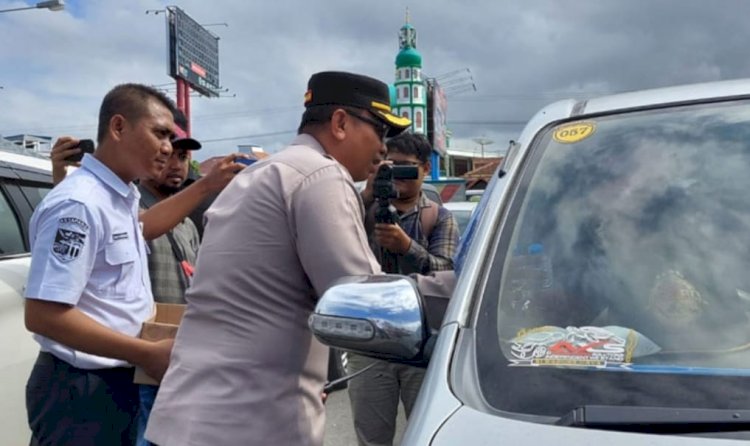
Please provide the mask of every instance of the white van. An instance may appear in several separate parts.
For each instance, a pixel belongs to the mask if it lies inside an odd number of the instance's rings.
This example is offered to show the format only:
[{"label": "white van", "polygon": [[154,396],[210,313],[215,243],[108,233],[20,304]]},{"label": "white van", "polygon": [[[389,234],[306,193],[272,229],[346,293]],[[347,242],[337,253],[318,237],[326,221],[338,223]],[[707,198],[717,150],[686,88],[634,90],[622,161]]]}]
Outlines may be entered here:
[{"label": "white van", "polygon": [[750,80],[737,80],[637,92],[593,99],[560,101],[543,109],[530,121],[489,184],[462,239],[456,259],[458,280],[438,331],[429,326],[431,306],[411,279],[400,275],[346,278],[323,294],[309,323],[318,339],[334,347],[392,361],[430,365],[403,439],[403,445],[609,445],[697,446],[746,445],[750,437],[750,192]]}]

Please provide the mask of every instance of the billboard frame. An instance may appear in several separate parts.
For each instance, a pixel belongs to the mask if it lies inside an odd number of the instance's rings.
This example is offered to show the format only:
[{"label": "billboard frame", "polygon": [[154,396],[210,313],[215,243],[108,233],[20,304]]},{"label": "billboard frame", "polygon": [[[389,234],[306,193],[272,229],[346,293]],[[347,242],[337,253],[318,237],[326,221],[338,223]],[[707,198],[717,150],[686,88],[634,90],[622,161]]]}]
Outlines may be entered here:
[{"label": "billboard frame", "polygon": [[167,6],[166,12],[168,59],[168,73],[172,78],[185,80],[189,86],[202,95],[210,97],[218,97],[221,90],[219,79],[219,60],[218,37],[199,24],[177,6]]}]

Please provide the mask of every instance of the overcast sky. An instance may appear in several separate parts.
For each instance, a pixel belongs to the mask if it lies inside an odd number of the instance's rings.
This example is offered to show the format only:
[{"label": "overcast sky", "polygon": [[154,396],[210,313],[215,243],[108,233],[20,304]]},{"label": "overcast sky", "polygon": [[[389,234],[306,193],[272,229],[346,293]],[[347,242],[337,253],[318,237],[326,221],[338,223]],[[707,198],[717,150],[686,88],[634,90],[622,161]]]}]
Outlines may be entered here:
[{"label": "overcast sky", "polygon": [[[208,28],[220,37],[220,82],[228,90],[222,98],[192,97],[193,135],[204,142],[206,150],[196,153],[197,160],[234,151],[238,144],[258,144],[273,152],[292,140],[300,118],[307,78],[318,70],[343,70],[364,73],[390,83],[394,80],[399,28],[404,24],[406,6],[417,33],[417,47],[423,57],[423,73],[460,87],[473,81],[477,91],[460,91],[448,96],[448,126],[454,135],[453,146],[478,151],[477,137],[493,140],[486,151],[505,151],[508,140],[517,137],[525,121],[546,104],[567,97],[581,98],[631,90],[750,76],[750,1],[744,0],[413,0],[409,1],[309,0],[250,1],[246,0],[191,0],[168,2],[153,0],[67,0],[65,11],[28,10],[0,14],[0,136],[21,133],[95,138],[98,108],[103,95],[117,83],[137,82],[166,87],[174,95],[173,80],[167,75],[165,14],[146,14],[146,10],[163,10],[166,5],[177,5],[200,24],[220,24]],[[0,10],[35,4],[34,0],[0,0]]]}]

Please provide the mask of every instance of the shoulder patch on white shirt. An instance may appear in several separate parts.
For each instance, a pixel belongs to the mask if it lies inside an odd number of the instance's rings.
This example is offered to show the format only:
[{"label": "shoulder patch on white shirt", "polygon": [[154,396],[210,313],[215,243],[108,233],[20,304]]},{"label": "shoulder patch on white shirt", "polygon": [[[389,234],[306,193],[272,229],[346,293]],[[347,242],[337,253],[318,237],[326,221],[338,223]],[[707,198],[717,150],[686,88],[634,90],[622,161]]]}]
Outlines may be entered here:
[{"label": "shoulder patch on white shirt", "polygon": [[72,217],[59,218],[58,226],[54,242],[52,245],[52,253],[56,258],[62,262],[69,262],[77,258],[85,244],[87,234],[90,226],[82,220]]}]

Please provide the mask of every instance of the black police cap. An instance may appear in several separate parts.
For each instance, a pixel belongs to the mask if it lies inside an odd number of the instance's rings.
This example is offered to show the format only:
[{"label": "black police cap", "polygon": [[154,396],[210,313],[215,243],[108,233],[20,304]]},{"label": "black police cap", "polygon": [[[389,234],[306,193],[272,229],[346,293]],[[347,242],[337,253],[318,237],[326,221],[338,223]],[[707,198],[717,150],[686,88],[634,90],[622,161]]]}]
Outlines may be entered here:
[{"label": "black police cap", "polygon": [[391,112],[389,88],[386,84],[376,79],[367,76],[345,72],[326,71],[313,74],[308,82],[308,88],[305,94],[305,107],[311,107],[325,105],[338,105],[358,108],[368,110],[390,127],[388,136],[395,136],[407,128],[412,123],[409,119],[395,115]]}]

